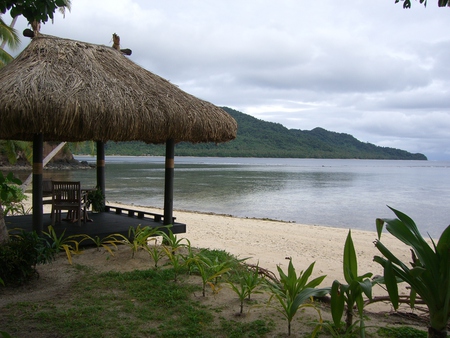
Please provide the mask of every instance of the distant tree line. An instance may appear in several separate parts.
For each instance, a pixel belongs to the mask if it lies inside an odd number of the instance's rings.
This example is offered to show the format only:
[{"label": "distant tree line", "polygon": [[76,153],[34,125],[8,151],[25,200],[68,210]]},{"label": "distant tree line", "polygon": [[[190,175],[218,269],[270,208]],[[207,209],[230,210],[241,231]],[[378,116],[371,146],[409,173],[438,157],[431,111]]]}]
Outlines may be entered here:
[{"label": "distant tree line", "polygon": [[[348,134],[332,132],[321,128],[316,128],[310,131],[288,129],[279,123],[267,122],[229,108],[223,107],[238,123],[238,134],[235,140],[223,144],[205,143],[198,144],[182,143],[177,144],[175,150],[175,156],[246,157],[297,158],[324,158],[347,159],[379,159],[412,160],[427,160],[423,154],[414,154],[398,149],[378,146],[360,141]],[[163,156],[165,152],[165,146],[148,144],[137,142],[108,142],[105,147],[105,155],[156,156]],[[72,152],[80,154],[92,154],[92,144],[87,143],[72,147]]]}]

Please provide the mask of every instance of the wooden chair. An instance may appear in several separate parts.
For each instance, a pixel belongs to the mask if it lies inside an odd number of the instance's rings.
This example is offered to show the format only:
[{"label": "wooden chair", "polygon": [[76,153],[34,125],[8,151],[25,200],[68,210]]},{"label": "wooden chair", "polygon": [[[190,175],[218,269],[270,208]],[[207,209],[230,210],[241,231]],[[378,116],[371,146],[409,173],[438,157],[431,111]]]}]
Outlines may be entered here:
[{"label": "wooden chair", "polygon": [[67,210],[68,212],[66,220],[73,222],[78,222],[78,226],[81,226],[81,219],[85,224],[86,220],[86,207],[85,196],[82,195],[80,182],[72,182],[52,181],[52,212],[51,210],[52,223],[54,226],[56,221],[61,222],[61,210]]}]

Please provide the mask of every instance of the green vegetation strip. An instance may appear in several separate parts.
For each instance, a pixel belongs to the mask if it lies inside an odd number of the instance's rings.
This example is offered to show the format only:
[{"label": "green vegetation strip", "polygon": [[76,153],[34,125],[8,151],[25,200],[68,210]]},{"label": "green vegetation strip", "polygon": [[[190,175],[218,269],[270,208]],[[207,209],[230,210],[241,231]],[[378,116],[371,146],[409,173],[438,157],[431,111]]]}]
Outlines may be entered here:
[{"label": "green vegetation strip", "polygon": [[268,324],[261,320],[249,323],[222,320],[214,321],[213,315],[214,309],[209,308],[192,299],[191,295],[202,288],[198,285],[192,285],[188,283],[174,282],[174,269],[147,270],[122,273],[114,272],[96,274],[83,267],[78,266],[80,278],[72,287],[63,294],[57,294],[52,300],[41,303],[23,302],[9,305],[2,319],[2,329],[10,333],[13,337],[27,335],[23,328],[29,328],[34,336],[74,337],[221,337],[226,332],[226,337],[258,337],[270,331]]}]

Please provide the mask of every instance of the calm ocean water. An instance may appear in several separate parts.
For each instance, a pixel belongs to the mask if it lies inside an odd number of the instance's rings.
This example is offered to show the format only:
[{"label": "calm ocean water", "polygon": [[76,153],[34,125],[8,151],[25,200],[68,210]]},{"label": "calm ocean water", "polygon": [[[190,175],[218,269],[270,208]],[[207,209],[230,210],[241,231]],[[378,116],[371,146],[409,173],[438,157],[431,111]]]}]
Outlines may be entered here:
[{"label": "calm ocean water", "polygon": [[[186,210],[226,214],[243,217],[267,218],[309,224],[368,230],[374,231],[376,217],[394,217],[387,205],[402,211],[414,219],[422,233],[437,237],[450,222],[450,162],[426,161],[345,160],[240,158],[209,158],[175,157],[174,208]],[[107,200],[163,208],[164,170],[164,157],[106,157],[106,190]],[[55,179],[80,180],[84,186],[95,186],[96,175],[95,170],[77,170],[68,172],[56,171],[46,171],[45,175]],[[95,158],[77,156],[77,159],[95,163]]]}]

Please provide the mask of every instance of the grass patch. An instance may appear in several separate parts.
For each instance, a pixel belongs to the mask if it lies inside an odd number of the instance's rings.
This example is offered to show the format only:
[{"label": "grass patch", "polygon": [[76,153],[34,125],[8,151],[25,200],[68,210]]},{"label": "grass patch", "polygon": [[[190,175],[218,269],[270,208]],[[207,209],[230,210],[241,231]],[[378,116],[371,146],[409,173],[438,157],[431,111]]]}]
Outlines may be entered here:
[{"label": "grass patch", "polygon": [[405,337],[412,338],[426,338],[427,336],[427,332],[425,331],[416,329],[411,327],[402,326],[400,327],[389,327],[381,328],[377,331],[380,337],[393,338],[401,338]]},{"label": "grass patch", "polygon": [[118,272],[96,273],[91,269],[78,265],[74,267],[79,276],[71,288],[60,295],[56,295],[52,300],[39,303],[23,302],[7,305],[7,312],[2,317],[2,331],[6,331],[14,337],[23,337],[31,333],[26,331],[31,329],[34,337],[59,336],[76,338],[81,337],[214,337],[259,337],[270,331],[270,325],[261,320],[250,323],[219,321],[214,320],[215,309],[204,305],[192,298],[192,294],[198,293],[201,288],[200,284],[185,283],[182,276],[181,281],[174,282],[174,269],[142,270],[122,273]]}]

